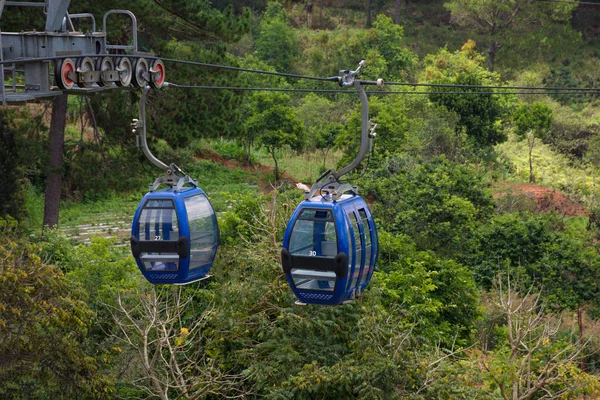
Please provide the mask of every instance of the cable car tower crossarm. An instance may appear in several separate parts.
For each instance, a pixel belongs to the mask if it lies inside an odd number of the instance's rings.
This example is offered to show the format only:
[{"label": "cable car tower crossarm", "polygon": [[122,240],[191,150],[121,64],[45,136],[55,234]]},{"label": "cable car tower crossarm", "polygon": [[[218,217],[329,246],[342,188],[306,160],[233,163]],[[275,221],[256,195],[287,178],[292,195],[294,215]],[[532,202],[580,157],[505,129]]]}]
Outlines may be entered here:
[{"label": "cable car tower crossarm", "polygon": [[[0,32],[0,98],[3,105],[48,99],[64,92],[75,94],[84,94],[119,87],[144,87],[149,84],[158,89],[164,82],[164,66],[161,60],[155,58],[153,54],[138,52],[137,23],[135,15],[128,10],[111,10],[105,13],[101,32],[96,30],[96,20],[91,13],[68,14],[69,0],[48,0],[36,2],[0,0],[0,19],[5,11],[5,7],[43,7],[46,16],[45,31],[23,30],[19,32]],[[130,20],[132,36],[129,43],[122,45],[110,44],[107,40],[107,17],[114,15],[126,16]],[[77,19],[90,19],[92,32],[76,31],[73,21]],[[7,87],[5,77],[11,77],[11,82]],[[24,86],[22,78],[20,74],[24,74]]]}]

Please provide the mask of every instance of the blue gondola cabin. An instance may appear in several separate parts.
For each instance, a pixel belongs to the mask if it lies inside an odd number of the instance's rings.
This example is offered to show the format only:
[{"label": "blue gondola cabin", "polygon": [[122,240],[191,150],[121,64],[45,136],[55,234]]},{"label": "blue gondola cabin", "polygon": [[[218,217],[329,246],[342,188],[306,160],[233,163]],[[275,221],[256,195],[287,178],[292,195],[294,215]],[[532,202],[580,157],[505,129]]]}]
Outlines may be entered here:
[{"label": "blue gondola cabin", "polygon": [[311,304],[337,305],[353,299],[361,294],[369,284],[376,264],[378,252],[378,244],[376,227],[367,204],[359,195],[344,195],[337,201],[332,201],[320,196],[303,201],[297,208],[291,218],[285,233],[282,252],[282,266],[290,287],[300,303]]},{"label": "blue gondola cabin", "polygon": [[204,192],[198,188],[192,188],[176,191],[171,188],[147,193],[142,200],[134,216],[131,234],[131,248],[137,264],[145,278],[150,282],[156,284],[185,284],[206,278],[215,257],[219,241],[219,231],[214,210]]}]

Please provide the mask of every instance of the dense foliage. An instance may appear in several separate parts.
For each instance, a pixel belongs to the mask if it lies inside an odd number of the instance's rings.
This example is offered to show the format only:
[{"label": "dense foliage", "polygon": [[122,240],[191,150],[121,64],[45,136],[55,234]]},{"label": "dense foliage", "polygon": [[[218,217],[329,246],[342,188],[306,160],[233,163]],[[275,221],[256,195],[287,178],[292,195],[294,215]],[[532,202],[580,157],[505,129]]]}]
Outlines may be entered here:
[{"label": "dense foliage", "polygon": [[[187,286],[151,286],[143,280],[128,249],[128,223],[141,194],[156,177],[137,149],[129,121],[137,116],[138,92],[114,90],[81,98],[69,96],[63,168],[63,210],[58,230],[39,230],[47,146],[48,106],[2,109],[0,124],[0,398],[320,399],[533,398],[551,397],[576,398],[600,391],[598,324],[600,315],[599,194],[596,179],[600,155],[600,120],[596,95],[509,93],[495,86],[596,87],[600,77],[593,24],[581,16],[583,5],[521,1],[342,1],[182,0],[74,1],[70,12],[93,12],[97,18],[110,9],[130,9],[138,16],[140,47],[162,57],[266,71],[260,74],[166,61],[166,77],[174,85],[150,93],[148,110],[150,146],[160,159],[176,163],[201,183],[218,213],[221,241],[211,279]],[[372,148],[362,165],[346,177],[369,203],[379,230],[380,258],[371,285],[361,298],[339,307],[296,306],[280,266],[280,248],[285,225],[303,193],[295,189],[284,161],[299,165],[293,178],[314,180],[324,169],[344,166],[358,154],[361,126],[360,104],[355,93],[207,90],[176,85],[318,90],[340,88],[331,82],[300,79],[289,74],[329,77],[356,66],[362,58],[368,63],[360,78],[391,80],[387,95],[369,94],[370,120],[378,125]],[[513,193],[511,187],[525,186],[526,179],[542,181],[591,207],[573,214],[551,196]],[[6,10],[1,23],[4,31],[39,28],[44,16]],[[130,40],[128,25],[115,20],[108,24],[109,39],[121,43]],[[90,226],[103,233],[82,243]],[[126,228],[101,226],[123,220]]]},{"label": "dense foliage", "polygon": [[37,247],[20,238],[11,238],[11,230],[4,228],[0,235],[0,280],[2,287],[0,294],[0,375],[3,383],[0,389],[3,398],[61,398],[83,396],[90,398],[99,398],[108,393],[107,379],[99,372],[100,364],[89,352],[93,347],[86,343],[93,314],[80,287],[65,277],[59,269],[44,262],[37,253]]}]

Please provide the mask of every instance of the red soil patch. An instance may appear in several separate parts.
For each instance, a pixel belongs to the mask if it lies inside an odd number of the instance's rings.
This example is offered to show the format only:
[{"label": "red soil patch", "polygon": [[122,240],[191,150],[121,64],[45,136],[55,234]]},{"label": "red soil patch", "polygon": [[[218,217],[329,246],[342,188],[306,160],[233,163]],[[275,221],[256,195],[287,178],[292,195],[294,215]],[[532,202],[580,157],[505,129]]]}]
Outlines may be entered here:
[{"label": "red soil patch", "polygon": [[[242,169],[259,175],[263,175],[269,172],[273,173],[274,168],[259,163],[255,163],[251,165],[247,163],[243,163],[237,160],[226,159],[219,154],[208,150],[203,150],[201,154],[197,155],[196,158],[201,159],[206,159],[223,165],[229,168],[233,168]],[[259,185],[262,193],[266,194],[274,190],[277,186],[286,181],[294,185],[299,182],[289,174],[284,172],[285,173],[280,173],[280,178],[277,184],[260,180]]]},{"label": "red soil patch", "polygon": [[515,197],[520,196],[530,199],[535,203],[535,208],[537,212],[547,212],[554,211],[564,216],[578,216],[587,215],[588,212],[586,208],[568,198],[562,193],[553,189],[533,184],[525,184],[505,183],[496,189],[494,195],[495,199],[503,198],[507,196],[511,196]]}]

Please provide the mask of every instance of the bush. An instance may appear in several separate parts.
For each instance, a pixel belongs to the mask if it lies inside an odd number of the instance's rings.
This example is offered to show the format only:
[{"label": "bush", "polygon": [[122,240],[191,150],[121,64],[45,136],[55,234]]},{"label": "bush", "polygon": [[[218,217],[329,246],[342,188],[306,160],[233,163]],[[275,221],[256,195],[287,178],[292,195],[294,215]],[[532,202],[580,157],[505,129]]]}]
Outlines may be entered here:
[{"label": "bush", "polygon": [[243,147],[236,141],[226,140],[221,139],[210,142],[210,150],[214,151],[226,159],[231,160],[235,160],[240,162],[244,162],[248,161],[247,156]]},{"label": "bush", "polygon": [[402,233],[410,236],[420,249],[430,249],[447,256],[455,256],[467,251],[479,225],[490,217],[494,204],[490,193],[479,175],[469,167],[451,162],[442,156],[423,164],[416,164],[416,160],[406,157],[391,157],[379,168],[375,170],[365,179],[361,179],[364,195],[376,201],[372,213],[380,219],[382,228],[395,234]]},{"label": "bush", "polygon": [[480,229],[477,249],[469,263],[473,268],[476,279],[484,288],[491,288],[494,277],[499,273],[520,273],[519,279],[524,288],[531,286],[542,291],[544,298],[552,309],[575,309],[587,302],[598,303],[600,293],[598,283],[600,279],[600,256],[586,244],[585,239],[580,233],[567,229],[560,217],[554,214],[542,214],[516,213],[497,216]]},{"label": "bush", "polygon": [[0,350],[3,366],[0,370],[0,397],[5,398],[26,398],[37,399],[75,397],[97,398],[107,394],[109,390],[108,379],[98,371],[99,363],[87,354],[90,349],[85,346],[93,313],[85,302],[85,297],[79,286],[65,277],[60,270],[43,262],[37,254],[38,249],[21,239],[12,239],[0,234],[0,280],[2,287],[0,294]]},{"label": "bush", "polygon": [[469,269],[453,260],[440,259],[431,252],[417,251],[413,243],[404,235],[396,236],[381,230],[380,235],[380,257],[375,279],[381,287],[383,301],[387,308],[392,308],[391,303],[400,307],[404,320],[409,324],[414,324],[415,333],[425,341],[432,345],[437,343],[444,347],[451,347],[455,341],[460,345],[466,345],[471,339],[471,333],[478,315],[478,293],[471,273]]}]

